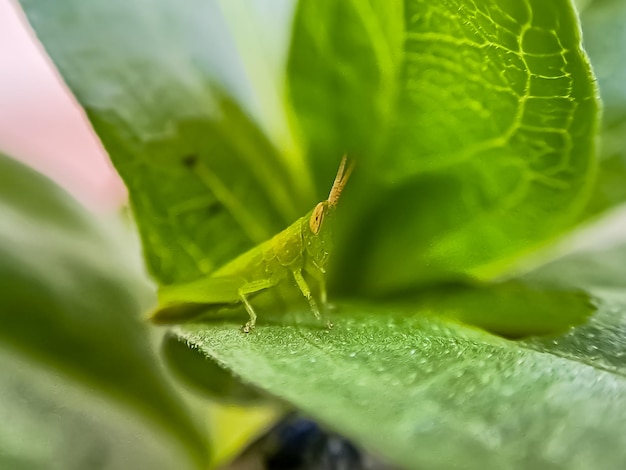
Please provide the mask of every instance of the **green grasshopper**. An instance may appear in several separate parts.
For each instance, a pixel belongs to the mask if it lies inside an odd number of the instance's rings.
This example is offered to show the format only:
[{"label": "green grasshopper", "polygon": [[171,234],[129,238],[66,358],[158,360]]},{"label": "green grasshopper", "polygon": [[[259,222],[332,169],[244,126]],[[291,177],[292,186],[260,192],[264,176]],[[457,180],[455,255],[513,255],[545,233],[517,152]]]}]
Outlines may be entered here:
[{"label": "green grasshopper", "polygon": [[353,169],[354,164],[347,165],[347,159],[344,155],[327,200],[318,203],[312,211],[270,239],[244,253],[212,273],[209,277],[185,284],[166,286],[159,291],[160,306],[151,314],[150,320],[156,323],[175,323],[208,311],[242,303],[249,315],[249,320],[241,329],[247,334],[255,327],[257,316],[250,302],[250,298],[261,292],[292,280],[309,303],[312,312],[317,319],[321,319],[320,310],[303,275],[307,274],[318,283],[321,303],[324,308],[327,304],[325,277],[332,244],[330,225],[340,196]]}]

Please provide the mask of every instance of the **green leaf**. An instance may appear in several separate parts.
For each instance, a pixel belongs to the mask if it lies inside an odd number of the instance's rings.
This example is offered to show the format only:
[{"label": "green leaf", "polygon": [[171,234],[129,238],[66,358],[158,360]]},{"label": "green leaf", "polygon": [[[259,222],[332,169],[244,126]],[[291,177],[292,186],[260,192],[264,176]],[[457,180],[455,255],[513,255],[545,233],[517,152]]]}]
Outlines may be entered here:
[{"label": "green leaf", "polygon": [[593,301],[583,289],[566,283],[560,286],[551,285],[551,282],[538,282],[538,275],[529,275],[526,281],[512,280],[505,282],[479,286],[461,285],[445,285],[413,294],[409,299],[413,308],[423,311],[436,312],[509,338],[518,338],[534,335],[552,334],[564,331],[574,325],[583,323],[595,310]]},{"label": "green leaf", "polygon": [[[192,280],[205,275],[247,249],[268,238],[310,209],[315,201],[302,158],[295,149],[289,156],[279,152],[247,114],[259,109],[236,54],[236,48],[216,1],[191,0],[182,4],[159,0],[148,0],[132,4],[120,1],[85,2],[78,0],[51,3],[23,0],[21,4],[38,36],[87,114],[129,190],[131,202],[141,234],[150,270],[160,283],[167,284]],[[229,95],[249,104],[245,112]]]},{"label": "green leaf", "polygon": [[[66,194],[42,176],[0,154],[0,343],[7,366],[1,368],[5,410],[11,411],[16,394],[30,382],[33,401],[50,410],[74,406],[73,401],[61,402],[62,394],[56,394],[54,387],[80,395],[77,413],[85,413],[92,407],[105,416],[109,407],[131,415],[151,435],[153,440],[166,433],[171,441],[172,452],[180,454],[183,449],[199,463],[207,456],[205,439],[182,396],[173,387],[160,366],[141,314],[154,298],[136,255],[137,243],[127,233],[113,227],[118,221],[98,222]],[[64,427],[72,428],[72,413],[61,413],[58,424],[51,424],[46,433],[64,433]],[[70,443],[61,435],[57,443],[50,443],[50,451],[59,452]],[[29,370],[14,377],[12,371],[21,369],[20,363],[32,363]],[[98,426],[91,418],[78,416],[81,426]],[[33,439],[33,446],[46,445],[43,434],[41,440]],[[40,386],[37,377],[40,373],[47,376]],[[22,457],[28,457],[29,447],[24,447]],[[14,419],[35,419],[28,414]],[[0,450],[7,443],[0,441]]]},{"label": "green leaf", "polygon": [[303,0],[298,3],[295,15],[287,75],[290,94],[305,145],[308,149],[308,156],[319,192],[325,192],[336,171],[338,157],[345,153],[357,159],[360,167],[379,149],[386,137],[386,127],[393,112],[393,98],[398,86],[404,38],[404,20],[402,3],[397,1],[374,0],[342,2],[327,0],[315,1]]},{"label": "green leaf", "polygon": [[39,365],[4,348],[0,348],[0,418],[3,424],[0,428],[0,469],[16,470],[155,469],[161,470],[202,468],[192,464],[187,449],[174,441],[171,435],[143,420],[138,420],[135,413],[104,400],[90,389],[70,380],[53,369]]},{"label": "green leaf", "polygon": [[586,215],[593,215],[626,201],[626,128],[626,64],[622,58],[622,48],[615,45],[626,44],[626,34],[623,25],[626,20],[626,3],[617,0],[594,1],[582,11],[581,18],[583,28],[585,48],[591,59],[598,82],[604,110],[600,152],[600,170],[597,184]]},{"label": "green leaf", "polygon": [[288,78],[295,109],[320,184],[332,174],[331,156],[347,151],[358,157],[360,173],[347,193],[346,225],[338,251],[336,283],[361,293],[387,293],[411,286],[466,276],[488,279],[509,269],[517,258],[564,231],[578,218],[589,197],[596,167],[593,150],[598,106],[593,77],[581,47],[578,20],[569,1],[496,1],[437,3],[419,1],[393,2],[366,1],[344,2],[302,0],[296,15]]},{"label": "green leaf", "polygon": [[[330,331],[310,321],[306,311],[267,327],[267,317],[250,336],[239,333],[236,322],[219,325],[184,325],[174,330],[180,339],[240,377],[246,383],[265,390],[390,461],[407,468],[620,468],[626,460],[624,448],[620,445],[626,414],[622,404],[626,397],[626,368],[623,359],[626,310],[626,297],[622,294],[604,299],[590,325],[542,342],[511,342],[430,314],[433,310],[407,307],[371,306],[341,303],[335,315],[335,328]],[[483,297],[483,308],[489,309],[491,293]]]},{"label": "green leaf", "polygon": [[581,19],[583,30],[585,48],[590,57],[599,83],[599,87],[603,102],[604,122],[610,126],[623,121],[626,108],[626,88],[624,84],[626,80],[626,66],[621,59],[622,55],[620,49],[616,45],[623,44],[626,39],[626,33],[622,27],[624,18],[626,14],[626,6],[620,0],[604,0],[600,1],[592,1],[581,13]]},{"label": "green leaf", "polygon": [[194,349],[183,344],[174,336],[169,334],[164,337],[162,352],[171,370],[175,372],[179,378],[199,392],[216,401],[249,405],[262,402],[262,396],[256,391],[242,384],[240,380],[211,361]]}]

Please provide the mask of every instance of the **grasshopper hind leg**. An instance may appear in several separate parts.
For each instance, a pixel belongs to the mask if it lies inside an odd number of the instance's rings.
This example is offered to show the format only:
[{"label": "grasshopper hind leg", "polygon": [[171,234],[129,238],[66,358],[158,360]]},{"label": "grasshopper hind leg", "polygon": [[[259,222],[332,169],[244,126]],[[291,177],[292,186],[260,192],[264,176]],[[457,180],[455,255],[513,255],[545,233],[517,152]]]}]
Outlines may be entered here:
[{"label": "grasshopper hind leg", "polygon": [[249,333],[255,327],[257,316],[254,310],[249,302],[245,296],[246,295],[241,295],[241,299],[249,315],[250,319],[249,321],[245,323],[242,327],[242,332]]}]

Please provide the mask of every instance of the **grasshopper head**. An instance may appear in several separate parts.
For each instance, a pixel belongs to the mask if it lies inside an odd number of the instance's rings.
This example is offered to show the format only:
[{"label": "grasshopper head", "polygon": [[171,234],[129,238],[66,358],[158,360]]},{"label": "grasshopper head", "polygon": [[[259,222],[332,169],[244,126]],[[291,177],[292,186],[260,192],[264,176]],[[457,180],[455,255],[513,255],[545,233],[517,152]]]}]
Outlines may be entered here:
[{"label": "grasshopper head", "polygon": [[347,161],[347,157],[344,155],[342,159],[336,176],[327,200],[317,204],[313,211],[309,222],[309,226],[313,234],[315,235],[319,233],[325,218],[331,211],[333,213],[348,179],[354,167],[354,160],[348,166]]},{"label": "grasshopper head", "polygon": [[325,273],[329,255],[332,247],[332,221],[339,198],[353,169],[354,161],[347,165],[347,158],[345,155],[342,160],[336,177],[327,200],[321,202],[317,204],[311,214],[309,221],[309,226],[310,232],[307,243],[307,251],[314,264],[317,265],[320,270]]},{"label": "grasshopper head", "polygon": [[309,227],[313,235],[317,235],[319,233],[329,208],[330,207],[328,201],[322,201],[316,205],[313,211],[309,220]]}]

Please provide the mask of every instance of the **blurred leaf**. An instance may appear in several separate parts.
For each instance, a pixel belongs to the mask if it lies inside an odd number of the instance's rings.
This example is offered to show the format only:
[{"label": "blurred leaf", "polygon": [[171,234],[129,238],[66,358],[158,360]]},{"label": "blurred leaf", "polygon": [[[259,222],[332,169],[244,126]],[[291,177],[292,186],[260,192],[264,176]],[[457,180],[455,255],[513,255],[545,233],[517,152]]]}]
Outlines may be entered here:
[{"label": "blurred leaf", "polygon": [[163,354],[169,367],[176,373],[177,377],[185,382],[199,392],[214,400],[235,404],[257,405],[262,403],[263,395],[253,389],[242,384],[240,380],[232,374],[211,361],[198,351],[182,343],[172,335],[166,335],[163,344]]},{"label": "blurred leaf", "polygon": [[259,123],[284,152],[299,152],[284,108],[286,99],[284,73],[290,40],[293,13],[297,3],[292,0],[247,0],[243,2],[235,2],[228,0],[217,0],[231,34],[237,46],[237,54],[245,69],[245,76],[251,77],[250,86],[254,91],[254,96],[259,102],[259,110],[263,115],[259,117]]},{"label": "blurred leaf", "polygon": [[[204,439],[180,395],[173,388],[159,364],[144,322],[138,315],[154,300],[136,256],[137,243],[129,236],[114,235],[113,222],[99,224],[67,195],[42,176],[12,160],[0,155],[0,323],[0,343],[8,352],[35,362],[41,367],[56,371],[57,387],[74,388],[80,385],[96,397],[95,402],[105,400],[111,406],[122,406],[138,418],[150,420],[151,425],[177,439],[198,460],[206,453]],[[45,397],[49,392],[45,389],[32,391]],[[13,386],[9,380],[6,391],[11,396]],[[1,368],[4,381],[12,378]],[[60,407],[56,397],[50,406]]]},{"label": "blurred leaf", "polygon": [[533,276],[525,282],[516,280],[486,285],[446,285],[412,294],[411,303],[413,307],[422,311],[436,312],[509,338],[517,338],[533,335],[542,335],[562,332],[574,325],[582,323],[595,311],[592,299],[586,292],[580,289],[573,289],[571,285],[557,287],[537,282]]},{"label": "blurred leaf", "polygon": [[241,407],[233,405],[221,405],[213,404],[210,409],[211,433],[215,453],[211,455],[213,468],[219,468],[228,463],[238,456],[243,449],[262,433],[272,426],[284,413],[274,406],[249,406]]},{"label": "blurred leaf", "polygon": [[617,122],[623,121],[626,116],[626,68],[623,59],[623,50],[620,46],[626,45],[626,32],[623,27],[626,14],[626,5],[621,0],[604,0],[600,1],[592,1],[589,6],[582,11],[581,16],[585,48],[592,62],[595,74],[599,83],[599,87],[603,102],[604,123],[611,127]]},{"label": "blurred leaf", "polygon": [[325,192],[336,171],[339,156],[346,153],[357,159],[361,169],[364,161],[373,157],[386,137],[386,127],[394,112],[393,101],[398,83],[403,58],[404,20],[402,3],[395,0],[362,0],[350,2],[337,2],[330,0],[301,0],[296,8],[288,67],[288,84],[295,111],[296,122],[300,125],[319,193]]},{"label": "blurred leaf", "polygon": [[180,341],[175,335],[167,334],[164,340],[162,351],[167,364],[177,377],[201,395],[209,399],[207,417],[212,449],[210,467],[218,468],[232,461],[251,441],[269,428],[284,413],[283,406],[279,405],[266,394],[244,384],[229,371],[224,369],[196,349]]},{"label": "blurred leaf", "polygon": [[[235,322],[221,325],[183,325],[174,330],[178,336],[251,385],[262,388],[366,448],[406,468],[463,468],[472,469],[531,468],[606,469],[621,468],[626,460],[626,452],[621,444],[626,416],[626,363],[623,355],[626,333],[626,296],[622,294],[603,301],[594,322],[602,325],[602,334],[590,341],[588,326],[543,342],[511,342],[431,315],[429,310],[343,303],[338,306],[335,328],[330,331],[310,321],[310,311],[287,318],[264,318],[253,335],[241,335]],[[484,308],[489,308],[490,295],[485,295]]]},{"label": "blurred leaf", "polygon": [[136,414],[114,405],[89,389],[47,367],[42,367],[5,349],[0,347],[0,457],[0,468],[8,470],[93,470],[147,469],[162,470],[199,468],[192,463],[186,449],[171,439],[171,434],[163,433],[161,428],[137,419]]},{"label": "blurred leaf", "polygon": [[87,3],[77,0],[52,3],[24,0],[21,4],[38,36],[87,114],[128,188],[152,274],[163,284],[188,281],[205,275],[240,253],[273,235],[312,207],[315,201],[302,160],[297,154],[283,155],[268,140],[248,115],[226,93],[246,103],[249,112],[258,109],[217,2],[196,0],[174,3],[162,0],[142,0],[138,2],[99,0]]},{"label": "blurred leaf", "polygon": [[526,341],[525,344],[541,352],[547,352],[574,361],[589,365],[598,370],[604,370],[622,377],[626,377],[626,295],[623,290],[598,290],[593,291],[593,297],[598,309],[598,313],[592,316],[588,322],[562,335],[532,338]]},{"label": "blurred leaf", "polygon": [[620,0],[592,1],[589,6],[583,10],[581,15],[585,47],[591,59],[598,81],[604,112],[601,136],[600,169],[597,185],[586,215],[593,215],[626,201],[626,64],[623,51],[626,46],[626,30],[624,26],[626,19],[626,4]]},{"label": "blurred leaf", "polygon": [[[538,283],[549,289],[547,286],[557,286],[561,289],[583,288],[589,294],[598,310],[598,314],[591,316],[588,322],[563,335],[536,338],[527,342],[542,351],[546,351],[574,359],[579,358],[595,367],[624,375],[626,368],[626,348],[624,331],[626,331],[626,244],[623,240],[619,243],[607,247],[607,240],[597,237],[587,246],[549,263],[523,276],[520,282]],[[600,228],[604,234],[610,233],[612,227],[607,226]],[[624,218],[615,220],[618,224],[623,222]]]},{"label": "blurred leaf", "polygon": [[580,287],[588,289],[609,289],[626,290],[626,243],[621,243],[610,247],[596,247],[592,249],[580,252],[575,252],[544,265],[523,277],[544,285],[556,285],[570,287]]},{"label": "blurred leaf", "polygon": [[569,1],[496,1],[436,3],[413,0],[407,2],[367,0],[352,2],[302,0],[296,13],[288,79],[297,117],[306,140],[318,184],[331,178],[333,167],[328,160],[344,152],[355,155],[360,165],[353,186],[346,191],[346,228],[338,251],[336,282],[361,293],[387,293],[410,286],[469,275],[484,279],[503,273],[518,257],[567,229],[577,219],[588,199],[594,181],[595,165],[593,146],[597,123],[597,102],[594,81],[587,59],[581,49],[578,21]]}]

